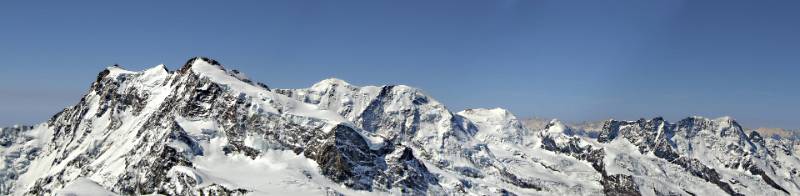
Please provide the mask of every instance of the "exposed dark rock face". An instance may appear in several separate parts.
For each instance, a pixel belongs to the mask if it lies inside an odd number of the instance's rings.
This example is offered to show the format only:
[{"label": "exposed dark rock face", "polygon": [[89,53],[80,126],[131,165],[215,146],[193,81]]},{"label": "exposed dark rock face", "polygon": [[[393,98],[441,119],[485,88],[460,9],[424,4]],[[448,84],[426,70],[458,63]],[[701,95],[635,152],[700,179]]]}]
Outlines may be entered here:
[{"label": "exposed dark rock face", "polygon": [[390,182],[387,188],[395,187],[400,189],[403,193],[418,194],[429,192],[429,189],[434,188],[441,189],[438,184],[438,180],[434,175],[430,173],[425,165],[413,155],[412,149],[404,146],[397,146],[392,153],[384,155],[387,167],[383,172],[385,176],[383,178]]},{"label": "exposed dark rock face", "polygon": [[[312,140],[309,146],[311,147],[304,152],[306,157],[316,160],[320,165],[323,174],[330,177],[334,181],[361,190],[372,190],[372,182],[378,171],[375,171],[377,155],[369,150],[367,143],[353,130],[345,126],[338,126],[326,135],[321,136],[320,140]],[[364,166],[360,171],[356,169],[357,166]]]},{"label": "exposed dark rock face", "polygon": [[[503,181],[514,185],[521,188],[538,190],[540,191],[544,189],[543,185],[540,182],[532,180],[521,178],[514,174],[503,169],[500,169],[500,174],[504,177]],[[503,192],[508,193],[514,195],[513,193],[509,192],[506,190]]]},{"label": "exposed dark rock face", "polygon": [[19,141],[17,140],[21,138],[19,137],[25,137],[20,134],[25,131],[30,130],[34,127],[31,126],[14,126],[16,127],[0,128],[0,146],[7,147],[9,147],[13,145]]},{"label": "exposed dark rock face", "polygon": [[422,163],[415,158],[411,149],[403,146],[393,150],[389,149],[372,150],[360,135],[354,129],[344,126],[337,126],[332,131],[309,143],[310,148],[305,151],[305,156],[317,161],[321,168],[324,175],[329,176],[333,181],[341,183],[358,190],[387,190],[398,187],[403,192],[408,193],[423,194],[428,191],[429,186],[438,186],[437,181]]},{"label": "exposed dark rock face", "polygon": [[33,159],[39,156],[41,150],[37,148],[29,149],[13,149],[13,147],[23,144],[32,140],[32,138],[24,135],[24,132],[34,128],[30,126],[13,126],[15,127],[0,128],[0,147],[3,149],[7,149],[8,153],[4,153],[5,157],[3,157],[5,162],[0,169],[5,172],[0,172],[0,195],[9,195],[13,186],[13,182],[17,180],[21,174],[27,171],[26,165]]},{"label": "exposed dark rock face", "polygon": [[[603,193],[607,195],[641,195],[638,187],[635,183],[632,176],[620,174],[608,175],[605,168],[605,164],[603,160],[605,156],[604,150],[601,148],[595,148],[590,145],[581,146],[579,138],[563,135],[559,138],[555,138],[551,135],[542,135],[542,149],[564,154],[589,162],[596,171],[600,173],[602,178],[599,183],[603,186]],[[552,123],[544,128],[545,130],[549,129],[553,125]],[[568,134],[571,130],[566,130]],[[562,142],[557,142],[556,140],[560,140]]]},{"label": "exposed dark rock face", "polygon": [[603,171],[603,179],[601,182],[604,188],[603,191],[606,195],[615,196],[637,196],[641,195],[637,186],[634,181],[632,176],[619,174],[611,175],[606,175]]},{"label": "exposed dark rock face", "polygon": [[748,161],[742,165],[742,167],[747,169],[751,174],[756,175],[761,177],[763,181],[772,187],[783,192],[787,194],[790,194],[787,190],[782,187],[769,177],[765,171]]},{"label": "exposed dark rock face", "polygon": [[668,124],[663,118],[659,117],[651,120],[640,119],[640,120],[634,122],[614,121],[607,121],[598,137],[598,142],[609,142],[619,137],[622,137],[638,147],[640,153],[644,154],[651,152],[661,156],[677,158],[677,155],[672,152],[672,148],[674,144],[669,138],[674,134],[672,131],[676,125]]},{"label": "exposed dark rock face", "polygon": [[715,170],[704,165],[699,161],[695,159],[689,159],[684,157],[680,157],[672,162],[684,168],[693,175],[703,179],[716,185],[721,189],[727,193],[731,195],[742,195],[742,194],[735,192],[728,183],[722,181],[719,174]]}]

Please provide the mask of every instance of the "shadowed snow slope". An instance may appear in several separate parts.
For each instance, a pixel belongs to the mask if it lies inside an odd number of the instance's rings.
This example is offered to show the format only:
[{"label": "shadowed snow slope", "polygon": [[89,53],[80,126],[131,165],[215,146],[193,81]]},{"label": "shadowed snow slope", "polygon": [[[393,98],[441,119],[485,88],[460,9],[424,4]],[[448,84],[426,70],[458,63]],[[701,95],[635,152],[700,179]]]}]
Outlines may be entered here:
[{"label": "shadowed snow slope", "polygon": [[470,109],[454,113],[421,90],[404,85],[356,86],[339,79],[326,79],[306,89],[271,89],[234,70],[228,70],[215,60],[199,57],[190,59],[179,71],[169,71],[163,64],[137,73],[113,66],[103,70],[79,102],[55,115],[48,121],[32,127],[19,126],[0,130],[0,194],[23,195],[115,195],[163,194],[168,195],[388,195],[725,195],[800,195],[799,164],[795,142],[764,137],[755,132],[747,133],[731,118],[712,119],[692,117],[673,123],[658,118],[634,121],[609,120],[593,128],[594,137],[588,137],[582,130],[554,120],[538,122],[536,129],[527,128],[510,112],[504,109]]}]

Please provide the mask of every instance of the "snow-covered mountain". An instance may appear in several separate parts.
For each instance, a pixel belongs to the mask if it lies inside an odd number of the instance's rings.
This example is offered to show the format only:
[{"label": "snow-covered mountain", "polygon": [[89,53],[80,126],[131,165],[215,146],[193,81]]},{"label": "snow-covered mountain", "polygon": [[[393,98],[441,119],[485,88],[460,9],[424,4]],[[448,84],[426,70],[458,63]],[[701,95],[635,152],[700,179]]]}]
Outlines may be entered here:
[{"label": "snow-covered mountain", "polygon": [[509,111],[502,109],[469,109],[455,113],[419,89],[402,85],[372,86],[359,87],[338,79],[326,79],[306,89],[273,89],[249,79],[238,71],[226,69],[215,60],[200,57],[191,59],[179,70],[170,71],[161,65],[139,72],[131,72],[114,65],[102,71],[85,96],[75,105],[65,109],[46,122],[32,127],[19,126],[0,130],[0,194],[25,195],[77,194],[252,195],[618,195],[800,195],[800,162],[795,142],[762,137],[756,132],[747,133],[731,118],[712,119],[692,117],[673,123],[658,118],[634,121],[606,120],[596,137],[589,137],[581,131],[556,120],[541,123],[541,128],[529,129]]},{"label": "snow-covered mountain", "polygon": [[791,139],[796,140],[800,139],[800,134],[798,134],[800,130],[794,130],[779,128],[767,128],[761,127],[763,128],[758,128],[752,129],[765,137],[777,137]]},{"label": "snow-covered mountain", "polygon": [[[592,138],[597,138],[599,134],[603,129],[603,127],[606,121],[584,121],[586,122],[574,123],[564,123],[565,125],[570,127],[570,128],[575,134]],[[536,118],[529,118],[522,120],[523,125],[526,129],[533,130],[542,130],[552,119]]]}]

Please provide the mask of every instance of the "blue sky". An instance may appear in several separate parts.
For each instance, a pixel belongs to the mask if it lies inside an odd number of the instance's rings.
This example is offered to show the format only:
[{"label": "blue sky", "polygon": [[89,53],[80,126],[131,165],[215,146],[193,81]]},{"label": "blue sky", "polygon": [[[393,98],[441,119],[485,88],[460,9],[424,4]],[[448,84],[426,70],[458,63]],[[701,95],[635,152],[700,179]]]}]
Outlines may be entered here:
[{"label": "blue sky", "polygon": [[571,1],[459,0],[455,1],[225,1],[153,1],[117,2],[59,1],[49,2],[17,1],[0,4],[0,125],[40,123],[67,106],[77,102],[103,67],[116,63],[132,70],[140,70],[161,63],[174,70],[192,56],[210,56],[231,68],[241,70],[256,80],[277,88],[302,88],[328,77],[337,77],[358,85],[385,84],[405,84],[421,88],[453,110],[477,107],[504,107],[521,117],[552,117],[570,121],[649,118],[661,115],[672,121],[692,115],[715,117],[731,115],[747,127],[771,127],[800,128],[800,11],[800,1],[641,1]]}]

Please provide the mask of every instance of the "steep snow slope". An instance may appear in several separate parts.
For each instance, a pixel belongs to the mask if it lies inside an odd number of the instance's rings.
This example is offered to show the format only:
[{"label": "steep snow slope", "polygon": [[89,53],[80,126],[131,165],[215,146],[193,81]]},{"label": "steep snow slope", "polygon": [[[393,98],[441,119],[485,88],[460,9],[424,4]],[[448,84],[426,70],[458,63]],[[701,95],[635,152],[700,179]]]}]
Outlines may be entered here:
[{"label": "steep snow slope", "polygon": [[474,109],[452,112],[419,89],[402,85],[358,87],[338,79],[324,80],[306,89],[273,89],[249,79],[241,72],[226,69],[215,60],[200,57],[189,60],[180,70],[170,72],[162,64],[137,73],[113,66],[103,71],[79,103],[53,116],[49,121],[33,127],[18,127],[0,130],[0,181],[0,193],[19,195],[82,194],[86,193],[131,195],[150,194],[185,195],[319,195],[334,194],[357,195],[656,195],[797,195],[800,160],[794,142],[761,137],[755,132],[747,134],[732,118],[708,119],[694,116],[672,124],[660,118],[635,121],[605,121],[595,137],[557,120],[542,122],[540,129],[528,129],[509,111],[502,109]]}]

